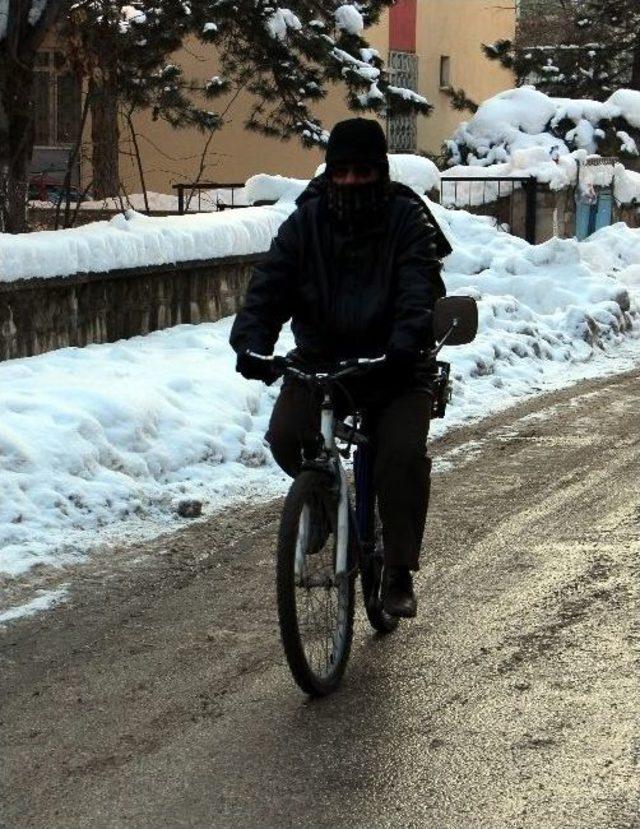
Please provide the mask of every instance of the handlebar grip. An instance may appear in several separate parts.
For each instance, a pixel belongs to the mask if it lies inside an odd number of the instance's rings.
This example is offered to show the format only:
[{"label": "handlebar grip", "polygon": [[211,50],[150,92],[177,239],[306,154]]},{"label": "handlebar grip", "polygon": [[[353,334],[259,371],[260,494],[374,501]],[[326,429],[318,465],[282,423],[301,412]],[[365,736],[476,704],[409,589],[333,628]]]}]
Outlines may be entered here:
[{"label": "handlebar grip", "polygon": [[277,355],[266,355],[257,353],[247,349],[244,353],[247,357],[265,364],[271,371],[274,377],[277,378],[283,375],[291,363],[286,357]]}]

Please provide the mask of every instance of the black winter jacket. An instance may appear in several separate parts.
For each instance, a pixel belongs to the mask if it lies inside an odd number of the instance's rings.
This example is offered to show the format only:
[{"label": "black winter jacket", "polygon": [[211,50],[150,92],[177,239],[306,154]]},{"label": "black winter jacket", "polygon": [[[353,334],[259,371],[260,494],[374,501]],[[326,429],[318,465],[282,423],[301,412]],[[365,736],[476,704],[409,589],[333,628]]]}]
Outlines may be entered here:
[{"label": "black winter jacket", "polygon": [[271,354],[283,324],[291,318],[298,356],[306,362],[323,363],[353,357],[377,356],[395,349],[417,353],[432,343],[431,314],[435,301],[446,293],[440,274],[440,259],[452,250],[425,203],[407,187],[393,183],[390,209],[384,223],[357,237],[346,238],[333,226],[326,209],[326,180],[322,176],[313,180],[299,199],[297,209],[281,226],[265,260],[254,270],[243,309],[239,312],[232,329],[230,343],[237,353],[248,350],[263,354]]}]

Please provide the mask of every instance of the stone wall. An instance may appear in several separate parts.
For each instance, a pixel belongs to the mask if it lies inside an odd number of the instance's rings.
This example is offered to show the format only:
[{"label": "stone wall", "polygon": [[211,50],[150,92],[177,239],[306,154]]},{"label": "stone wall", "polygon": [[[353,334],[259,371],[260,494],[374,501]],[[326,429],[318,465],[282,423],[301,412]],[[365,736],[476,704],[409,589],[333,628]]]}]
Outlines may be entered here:
[{"label": "stone wall", "polygon": [[0,360],[30,356],[68,346],[83,346],[93,343],[111,342],[180,324],[214,321],[237,311],[243,299],[253,265],[260,260],[259,254],[215,260],[191,262],[94,274],[80,274],[68,277],[0,282]]},{"label": "stone wall", "polygon": [[576,208],[573,188],[567,188],[559,190],[551,190],[546,187],[539,187],[537,194],[536,225],[536,243],[539,244],[556,236],[562,238],[570,238],[575,235],[576,217]]}]

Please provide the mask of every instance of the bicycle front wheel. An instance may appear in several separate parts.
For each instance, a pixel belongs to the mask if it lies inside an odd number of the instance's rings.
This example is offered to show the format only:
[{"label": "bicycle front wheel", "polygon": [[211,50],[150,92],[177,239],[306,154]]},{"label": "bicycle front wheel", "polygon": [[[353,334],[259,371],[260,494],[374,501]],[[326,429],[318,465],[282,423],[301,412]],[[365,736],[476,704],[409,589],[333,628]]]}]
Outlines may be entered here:
[{"label": "bicycle front wheel", "polygon": [[354,599],[354,576],[346,574],[337,579],[335,574],[338,510],[338,497],[330,490],[331,478],[323,472],[304,471],[295,479],[285,501],[281,521],[277,557],[277,601],[281,636],[287,661],[295,681],[304,692],[314,696],[325,696],[337,688],[342,678],[349,657],[353,631]]}]

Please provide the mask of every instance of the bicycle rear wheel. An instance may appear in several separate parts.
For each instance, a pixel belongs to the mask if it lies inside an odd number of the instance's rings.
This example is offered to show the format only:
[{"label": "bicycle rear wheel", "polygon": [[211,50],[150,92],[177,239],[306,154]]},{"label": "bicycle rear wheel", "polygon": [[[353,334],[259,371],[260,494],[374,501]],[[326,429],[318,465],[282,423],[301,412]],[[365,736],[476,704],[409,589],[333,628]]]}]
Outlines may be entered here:
[{"label": "bicycle rear wheel", "polygon": [[[281,636],[287,661],[295,681],[304,692],[314,696],[325,696],[337,688],[345,671],[350,652],[353,630],[354,600],[354,576],[346,574],[337,581],[335,574],[338,498],[330,489],[331,479],[326,473],[305,470],[295,479],[286,498],[281,520],[277,557],[277,601]],[[300,561],[296,576],[296,553]]]}]

